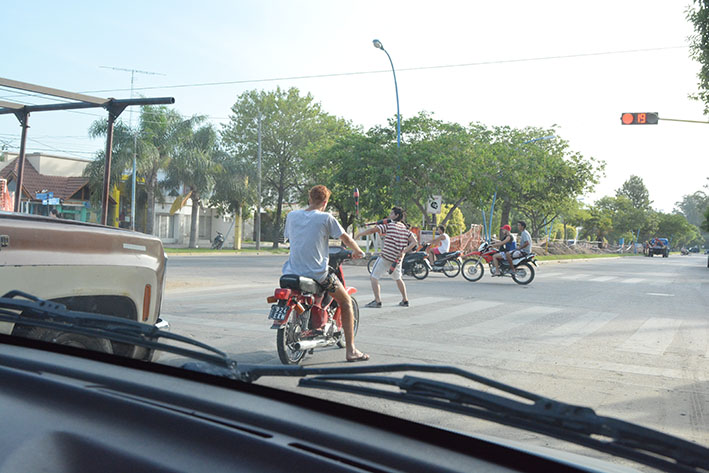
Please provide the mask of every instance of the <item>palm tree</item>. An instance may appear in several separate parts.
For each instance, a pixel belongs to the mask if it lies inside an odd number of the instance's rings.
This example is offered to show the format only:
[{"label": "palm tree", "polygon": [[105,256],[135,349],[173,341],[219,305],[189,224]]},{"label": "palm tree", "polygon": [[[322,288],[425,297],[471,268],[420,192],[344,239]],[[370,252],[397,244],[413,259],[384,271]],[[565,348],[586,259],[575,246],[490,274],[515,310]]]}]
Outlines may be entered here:
[{"label": "palm tree", "polygon": [[139,152],[138,169],[146,184],[147,202],[147,218],[146,233],[153,234],[155,217],[154,212],[157,192],[159,186],[158,177],[161,170],[166,170],[172,159],[185,140],[189,139],[194,125],[204,119],[196,116],[185,119],[176,111],[165,106],[144,106],[141,111],[139,142]]},{"label": "palm tree", "polygon": [[190,248],[196,248],[198,230],[198,215],[202,198],[209,195],[214,187],[215,175],[218,171],[218,166],[215,161],[215,156],[220,153],[217,133],[211,125],[206,125],[188,134],[182,135],[182,140],[178,147],[167,168],[168,177],[165,184],[175,187],[181,185],[191,193],[192,208],[189,243]]}]

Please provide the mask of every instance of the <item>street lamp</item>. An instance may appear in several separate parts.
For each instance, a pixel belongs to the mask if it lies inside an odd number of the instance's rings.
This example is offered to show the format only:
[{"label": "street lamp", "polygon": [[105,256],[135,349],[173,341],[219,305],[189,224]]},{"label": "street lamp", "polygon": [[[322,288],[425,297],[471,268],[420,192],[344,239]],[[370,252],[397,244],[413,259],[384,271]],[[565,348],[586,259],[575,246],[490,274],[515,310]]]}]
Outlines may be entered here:
[{"label": "street lamp", "polygon": [[400,148],[400,137],[401,133],[400,128],[400,116],[399,105],[398,88],[395,71],[394,65],[390,55],[385,49],[382,44],[378,39],[374,39],[373,42],[374,47],[381,50],[386,53],[391,65],[394,79],[395,86],[395,90],[397,106],[397,148]]}]

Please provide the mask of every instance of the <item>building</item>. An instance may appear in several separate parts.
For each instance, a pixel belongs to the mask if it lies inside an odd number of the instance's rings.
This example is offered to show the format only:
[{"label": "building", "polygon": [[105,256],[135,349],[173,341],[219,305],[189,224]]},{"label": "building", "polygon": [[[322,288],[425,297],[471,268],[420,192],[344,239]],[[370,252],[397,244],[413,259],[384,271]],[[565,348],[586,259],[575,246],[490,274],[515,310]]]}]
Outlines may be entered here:
[{"label": "building", "polygon": [[[21,211],[25,213],[48,216],[51,209],[57,209],[64,218],[83,221],[91,221],[91,208],[89,202],[90,192],[88,179],[82,176],[84,168],[90,161],[82,159],[36,153],[26,154],[23,178]],[[16,196],[17,162],[17,153],[6,153],[4,161],[0,162],[0,178],[6,179],[9,192]]]}]

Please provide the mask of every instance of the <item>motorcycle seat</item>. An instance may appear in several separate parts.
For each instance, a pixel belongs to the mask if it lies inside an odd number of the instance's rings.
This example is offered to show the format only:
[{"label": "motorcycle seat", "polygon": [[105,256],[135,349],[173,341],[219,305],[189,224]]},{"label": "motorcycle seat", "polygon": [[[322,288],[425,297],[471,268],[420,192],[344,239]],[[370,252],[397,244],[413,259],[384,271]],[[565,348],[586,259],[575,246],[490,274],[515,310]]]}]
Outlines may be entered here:
[{"label": "motorcycle seat", "polygon": [[439,258],[442,258],[454,255],[457,253],[460,254],[460,251],[449,251],[451,252],[446,252],[439,255],[438,254]]},{"label": "motorcycle seat", "polygon": [[314,279],[303,276],[292,274],[281,275],[279,283],[281,288],[286,288],[293,289],[312,294],[317,294],[321,289],[320,285]]}]

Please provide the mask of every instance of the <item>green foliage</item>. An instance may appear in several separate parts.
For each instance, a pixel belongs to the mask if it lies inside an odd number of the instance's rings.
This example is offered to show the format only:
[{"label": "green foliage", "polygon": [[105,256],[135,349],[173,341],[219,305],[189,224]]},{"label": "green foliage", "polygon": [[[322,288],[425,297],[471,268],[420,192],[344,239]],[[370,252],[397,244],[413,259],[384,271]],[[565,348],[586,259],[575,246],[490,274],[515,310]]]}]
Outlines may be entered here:
[{"label": "green foliage", "polygon": [[616,192],[616,197],[620,197],[623,196],[628,198],[633,206],[637,209],[647,211],[651,209],[651,202],[649,198],[649,192],[644,184],[643,180],[639,177],[634,175],[631,175]]},{"label": "green foliage", "polygon": [[697,75],[698,79],[698,93],[691,97],[704,103],[704,113],[709,115],[709,1],[705,0],[693,0],[693,6],[688,7],[687,12],[687,19],[693,24],[694,28],[695,34],[690,37],[690,57],[700,63],[701,67],[700,71]]},{"label": "green foliage", "polygon": [[447,220],[446,227],[447,233],[451,236],[455,236],[459,235],[467,230],[462,212],[458,207],[454,209],[452,204],[443,204],[439,218],[440,222],[446,221],[446,217],[453,208],[451,217]]},{"label": "green foliage", "polygon": [[[232,108],[229,123],[222,128],[222,138],[225,148],[236,158],[249,164],[254,169],[257,164],[257,141],[259,116],[262,130],[262,176],[264,204],[276,204],[275,228],[281,227],[283,203],[287,200],[296,199],[303,190],[303,184],[307,179],[305,158],[313,148],[317,149],[321,142],[330,142],[331,138],[345,123],[321,111],[320,104],[316,103],[311,94],[301,95],[297,88],[291,88],[286,91],[278,87],[274,92],[251,90],[240,95]],[[272,236],[274,248],[278,247],[278,236],[275,232]]]}]

